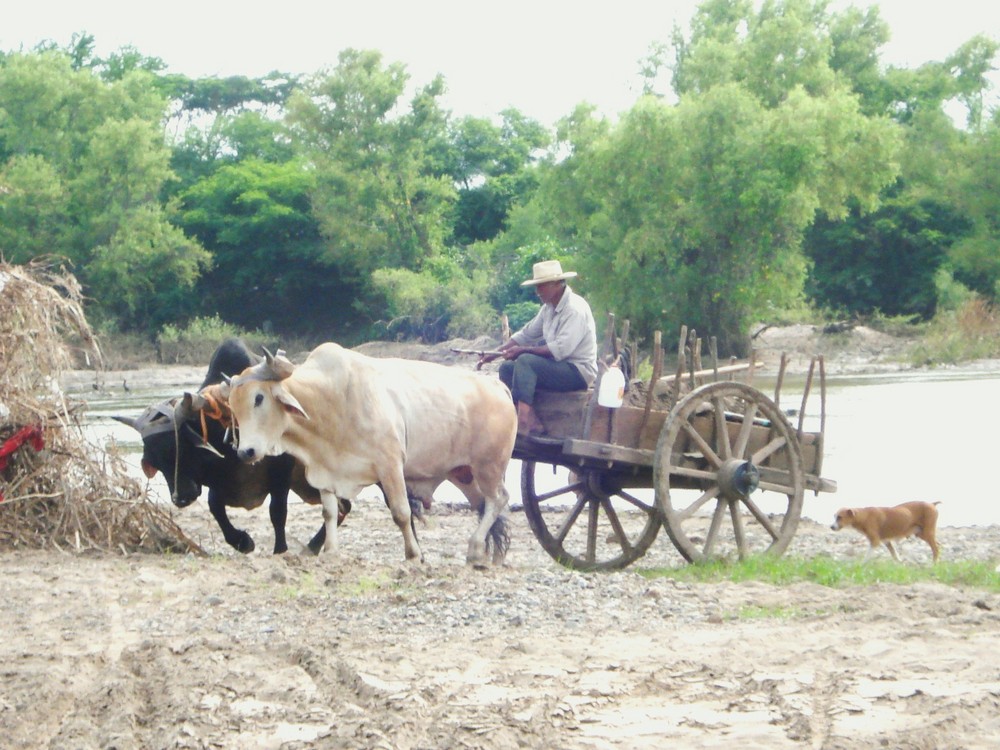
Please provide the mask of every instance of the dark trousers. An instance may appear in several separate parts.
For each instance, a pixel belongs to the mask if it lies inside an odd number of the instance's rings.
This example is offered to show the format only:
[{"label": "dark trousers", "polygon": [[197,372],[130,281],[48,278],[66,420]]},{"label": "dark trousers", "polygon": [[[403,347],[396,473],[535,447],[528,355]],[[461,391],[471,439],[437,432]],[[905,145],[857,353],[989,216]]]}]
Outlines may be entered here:
[{"label": "dark trousers", "polygon": [[574,365],[564,361],[560,362],[533,354],[522,354],[515,359],[502,362],[499,369],[499,377],[511,390],[515,404],[521,402],[533,405],[536,388],[545,390],[567,392],[587,389],[587,383]]}]

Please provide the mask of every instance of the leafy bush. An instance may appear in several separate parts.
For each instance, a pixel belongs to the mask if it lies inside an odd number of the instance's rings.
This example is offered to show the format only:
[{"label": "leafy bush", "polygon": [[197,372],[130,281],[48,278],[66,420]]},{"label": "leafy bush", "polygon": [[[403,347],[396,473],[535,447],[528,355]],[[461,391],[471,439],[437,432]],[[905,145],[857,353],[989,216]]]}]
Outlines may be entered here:
[{"label": "leafy bush", "polygon": [[491,332],[496,326],[496,314],[486,300],[487,277],[484,273],[466,276],[452,263],[444,258],[420,272],[403,269],[380,269],[373,273],[373,284],[384,298],[389,319],[382,322],[386,333],[402,338],[416,338],[427,343],[436,343],[451,337],[471,338]]},{"label": "leafy bush", "polygon": [[940,311],[931,322],[921,342],[913,350],[912,359],[915,365],[951,364],[979,359],[1000,358],[1000,320],[994,307],[974,293],[958,309]]},{"label": "leafy bush", "polygon": [[946,268],[939,268],[934,275],[934,281],[937,297],[937,310],[942,311],[953,311],[960,308],[975,296],[973,292],[954,278],[953,274]]},{"label": "leafy bush", "polygon": [[232,337],[241,337],[252,351],[259,351],[262,345],[270,345],[271,349],[276,348],[261,331],[246,331],[225,322],[217,316],[193,318],[184,328],[168,324],[163,326],[157,337],[157,346],[158,358],[161,363],[180,364],[207,364],[215,350],[224,339]]},{"label": "leafy bush", "polygon": [[532,319],[537,313],[540,305],[536,302],[519,302],[508,305],[504,308],[504,313],[507,317],[511,331],[515,332]]}]

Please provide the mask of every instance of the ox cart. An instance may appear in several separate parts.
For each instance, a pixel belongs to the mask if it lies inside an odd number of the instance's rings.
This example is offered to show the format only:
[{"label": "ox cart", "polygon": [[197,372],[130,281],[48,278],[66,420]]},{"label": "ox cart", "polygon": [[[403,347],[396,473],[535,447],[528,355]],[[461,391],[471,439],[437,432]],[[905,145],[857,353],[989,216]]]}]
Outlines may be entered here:
[{"label": "ox cart", "polygon": [[[600,380],[609,369],[604,364],[594,391],[573,393],[538,392],[534,405],[548,431],[546,438],[517,437],[513,457],[522,461],[521,488],[523,507],[533,533],[550,556],[567,567],[585,571],[621,569],[645,555],[663,526],[681,556],[690,563],[719,558],[742,559],[755,554],[783,554],[795,534],[805,492],[835,492],[836,483],[821,477],[825,421],[825,376],[822,357],[811,360],[800,403],[790,410],[780,408],[781,389],[787,361],[783,354],[772,397],[752,386],[756,363],[752,352],[748,361],[719,364],[713,339],[709,341],[710,361],[703,368],[701,358],[702,341],[682,328],[675,373],[662,377],[663,359],[659,334],[654,337],[653,373],[647,385],[634,380],[631,397],[618,409],[599,405]],[[806,431],[807,402],[815,379],[819,382],[818,430]],[[612,316],[607,347],[612,363],[621,356]]]}]

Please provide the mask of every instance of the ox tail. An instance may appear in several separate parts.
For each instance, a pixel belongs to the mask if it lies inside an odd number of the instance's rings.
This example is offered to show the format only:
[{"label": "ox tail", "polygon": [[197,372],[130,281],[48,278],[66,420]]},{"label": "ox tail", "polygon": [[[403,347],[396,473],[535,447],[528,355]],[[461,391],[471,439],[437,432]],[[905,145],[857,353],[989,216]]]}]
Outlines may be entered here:
[{"label": "ox tail", "polygon": [[[486,539],[486,551],[488,555],[492,555],[494,560],[502,560],[506,555],[510,546],[510,525],[507,517],[502,514],[495,520],[490,529]],[[480,519],[484,515],[485,509],[485,504],[480,506],[479,513]]]}]

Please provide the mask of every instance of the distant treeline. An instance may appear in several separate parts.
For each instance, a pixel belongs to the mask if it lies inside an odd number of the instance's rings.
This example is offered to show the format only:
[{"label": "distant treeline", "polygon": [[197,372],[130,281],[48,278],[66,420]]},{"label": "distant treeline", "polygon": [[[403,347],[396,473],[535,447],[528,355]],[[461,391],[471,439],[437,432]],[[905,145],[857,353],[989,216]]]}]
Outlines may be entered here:
[{"label": "distant treeline", "polygon": [[638,62],[647,90],[620,119],[610,122],[582,103],[551,130],[514,109],[481,117],[455,117],[439,103],[446,83],[440,76],[412,90],[405,65],[370,50],[344,50],[335,68],[321,73],[194,79],[170,73],[168,63],[129,47],[99,59],[93,37],[81,32],[64,48],[51,42],[28,52],[0,53],[0,254],[11,263],[52,255],[77,274],[88,300],[88,317],[102,330],[155,334],[202,318],[316,341],[418,336],[428,341],[496,332],[500,312],[516,326],[537,308],[532,292],[520,286],[536,260],[555,258],[581,274],[574,284],[601,314],[612,310],[641,334],[688,325],[717,336],[723,353],[742,353],[752,321],[809,315],[931,317],[970,298],[992,305],[1000,291],[1000,116],[984,107],[999,42],[977,35],[947,58],[905,70],[879,61],[890,31],[875,7],[830,12],[822,2],[715,0],[702,3],[687,32],[664,30],[665,41]]}]

